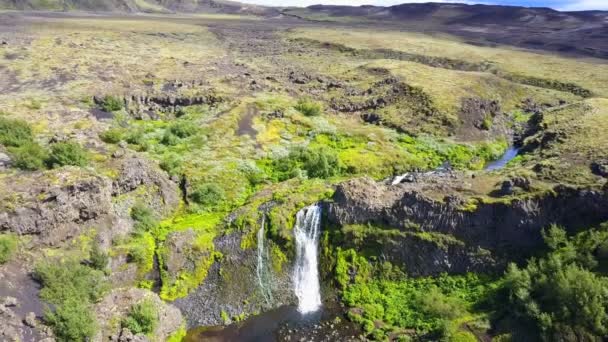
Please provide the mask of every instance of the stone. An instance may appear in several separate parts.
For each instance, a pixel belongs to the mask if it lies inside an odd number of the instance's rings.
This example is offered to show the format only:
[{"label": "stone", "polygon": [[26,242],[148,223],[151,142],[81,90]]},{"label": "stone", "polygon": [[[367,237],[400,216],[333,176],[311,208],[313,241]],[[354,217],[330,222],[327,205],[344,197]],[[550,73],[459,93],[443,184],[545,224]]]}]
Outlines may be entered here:
[{"label": "stone", "polygon": [[12,161],[9,155],[5,154],[7,153],[0,152],[0,169],[3,168],[7,168],[11,166]]},{"label": "stone", "polygon": [[7,307],[13,307],[18,306],[19,302],[17,298],[9,296],[5,297],[3,300],[2,306],[3,305]]},{"label": "stone", "polygon": [[115,158],[123,158],[121,157],[125,156],[126,152],[124,148],[121,148],[112,153],[112,157]]},{"label": "stone", "polygon": [[34,312],[30,312],[26,314],[24,321],[23,321],[25,325],[31,327],[31,328],[35,328],[37,325],[37,320],[36,316]]},{"label": "stone", "polygon": [[600,160],[596,161],[591,164],[591,169],[593,173],[599,176],[606,178],[608,178],[608,159],[604,159],[606,160]]}]

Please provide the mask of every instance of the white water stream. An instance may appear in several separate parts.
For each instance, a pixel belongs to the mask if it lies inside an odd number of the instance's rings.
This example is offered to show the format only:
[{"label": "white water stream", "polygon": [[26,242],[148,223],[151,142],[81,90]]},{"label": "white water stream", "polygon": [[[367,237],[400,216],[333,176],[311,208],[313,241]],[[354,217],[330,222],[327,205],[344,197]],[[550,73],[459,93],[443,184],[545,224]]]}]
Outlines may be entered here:
[{"label": "white water stream", "polygon": [[294,288],[295,293],[298,299],[298,311],[303,314],[317,311],[321,306],[321,300],[318,267],[318,243],[320,231],[321,211],[321,207],[317,205],[312,205],[301,210],[297,213],[294,231],[296,247],[296,256],[295,267],[293,276]]}]

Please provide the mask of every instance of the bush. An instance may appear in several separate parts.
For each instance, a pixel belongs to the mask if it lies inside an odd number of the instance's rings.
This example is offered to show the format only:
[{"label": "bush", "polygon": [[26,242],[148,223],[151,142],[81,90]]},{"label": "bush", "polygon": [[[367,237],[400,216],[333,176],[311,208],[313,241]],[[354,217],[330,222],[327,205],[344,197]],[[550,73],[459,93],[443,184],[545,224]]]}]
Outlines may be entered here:
[{"label": "bush", "polygon": [[189,121],[178,121],[174,123],[169,127],[169,132],[170,132],[174,135],[180,138],[185,138],[193,135],[196,134],[196,133],[198,129],[193,122]]},{"label": "bush", "polygon": [[102,297],[108,288],[102,272],[95,270],[80,263],[74,260],[70,260],[62,263],[45,262],[37,266],[35,270],[34,276],[42,285],[39,295],[43,300],[53,304],[59,305],[71,299],[77,299],[84,302],[96,302]]},{"label": "bush", "polygon": [[273,161],[273,167],[279,181],[282,181],[296,176],[301,173],[300,170],[304,170],[309,178],[328,178],[339,174],[341,171],[340,163],[337,154],[329,148],[322,147],[308,149],[300,148],[293,149],[287,157]]},{"label": "bush", "polygon": [[100,134],[100,138],[105,142],[107,143],[116,144],[120,142],[123,138],[123,130],[118,128],[111,128]]},{"label": "bush", "polygon": [[22,120],[16,120],[0,117],[0,144],[4,145],[8,147],[17,147],[33,142],[33,133],[31,128],[29,124]]},{"label": "bush", "polygon": [[216,206],[223,201],[224,197],[224,192],[222,188],[215,184],[211,183],[205,183],[198,186],[193,192],[189,194],[189,198],[194,202],[201,205],[208,206]]},{"label": "bush", "polygon": [[91,250],[89,259],[91,267],[98,270],[104,271],[106,268],[108,264],[109,260],[108,254],[102,250],[98,244],[94,244]]},{"label": "bush", "polygon": [[179,142],[179,137],[169,131],[165,131],[165,132],[162,138],[161,139],[161,144],[168,146],[174,146],[178,144]]},{"label": "bush", "polygon": [[9,234],[2,234],[0,237],[0,264],[8,262],[11,258],[17,247],[18,243],[16,236]]},{"label": "bush", "polygon": [[178,174],[181,166],[182,162],[181,158],[178,155],[174,154],[170,154],[165,157],[162,160],[159,165],[162,170],[166,171],[169,175],[173,176]]},{"label": "bush", "polygon": [[128,328],[133,334],[150,334],[154,332],[158,323],[158,314],[157,309],[151,300],[145,300],[133,306],[126,317],[122,320],[121,325],[124,328]]},{"label": "bush", "polygon": [[300,99],[294,108],[303,114],[307,116],[316,116],[320,115],[323,110],[321,103],[313,101],[309,99]]},{"label": "bush", "polygon": [[47,309],[44,316],[45,321],[53,330],[55,334],[55,338],[59,341],[71,342],[76,341],[87,341],[91,339],[97,330],[97,326],[95,318],[92,313],[92,310],[89,303],[73,298],[58,306],[54,312]]},{"label": "bush", "polygon": [[154,216],[152,210],[148,207],[140,203],[136,203],[131,209],[131,218],[136,221],[134,228],[138,232],[146,232],[151,230],[157,226],[158,222]]},{"label": "bush", "polygon": [[606,311],[608,304],[608,278],[596,274],[591,271],[598,264],[594,257],[596,252],[608,237],[606,232],[589,231],[581,233],[572,238],[568,238],[564,230],[553,226],[549,231],[543,234],[546,242],[552,251],[545,257],[540,259],[532,259],[525,268],[521,269],[514,264],[510,265],[505,277],[505,285],[515,314],[536,324],[541,335],[547,340],[571,340],[576,336],[583,336],[582,340],[593,340],[608,335],[608,315]]},{"label": "bush", "polygon": [[44,168],[46,161],[48,157],[48,152],[42,147],[38,144],[34,142],[29,142],[17,147],[9,148],[9,153],[11,154],[13,165],[18,168],[24,170],[38,170]]},{"label": "bush", "polygon": [[54,312],[47,308],[44,317],[47,324],[53,329],[56,338],[60,341],[83,341],[90,340],[95,333],[97,325],[92,310],[92,303],[98,302],[109,288],[101,272],[88,267],[75,260],[70,260],[65,262],[47,262],[37,265],[33,276],[41,283],[42,287],[39,293],[40,298],[54,305]]},{"label": "bush", "polygon": [[144,138],[144,132],[140,129],[135,129],[126,134],[125,141],[130,144],[136,145],[143,146],[147,143],[146,142]]},{"label": "bush", "polygon": [[88,161],[88,155],[86,151],[77,143],[72,141],[66,142],[60,142],[56,143],[51,146],[51,152],[47,162],[48,166],[53,168],[68,165],[78,166],[82,167],[87,165]]},{"label": "bush", "polygon": [[106,95],[102,100],[100,104],[101,109],[107,112],[111,112],[118,111],[122,109],[123,109],[124,104],[122,100],[120,98],[109,95]]}]

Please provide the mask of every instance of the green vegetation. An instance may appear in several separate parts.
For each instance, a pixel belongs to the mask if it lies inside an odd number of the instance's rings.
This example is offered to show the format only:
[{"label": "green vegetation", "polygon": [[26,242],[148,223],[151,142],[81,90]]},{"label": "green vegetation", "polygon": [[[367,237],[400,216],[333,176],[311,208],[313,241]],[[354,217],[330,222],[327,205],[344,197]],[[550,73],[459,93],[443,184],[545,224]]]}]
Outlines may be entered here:
[{"label": "green vegetation", "polygon": [[109,257],[107,253],[103,251],[99,244],[95,243],[92,247],[89,258],[90,266],[94,269],[102,271],[105,271],[107,267],[109,261]]},{"label": "green vegetation", "polygon": [[59,341],[71,342],[72,341],[85,341],[93,337],[98,328],[94,317],[88,304],[77,299],[68,299],[60,305],[56,307],[55,311],[46,311],[44,318],[47,324],[52,328],[56,338]]},{"label": "green vegetation", "polygon": [[101,109],[107,112],[113,112],[118,111],[122,109],[124,105],[122,99],[119,98],[114,96],[108,95],[107,94],[101,101],[100,105]]},{"label": "green vegetation", "polygon": [[29,124],[22,120],[18,120],[10,119],[0,116],[0,144],[9,147],[19,147],[29,143],[33,143],[33,133],[31,128]]},{"label": "green vegetation", "polygon": [[116,144],[123,140],[124,134],[124,130],[119,128],[111,128],[107,130],[100,134],[100,138],[105,142],[107,143]]},{"label": "green vegetation", "polygon": [[10,234],[0,234],[0,264],[6,263],[11,259],[17,248],[18,244],[18,240],[15,235],[8,233]]},{"label": "green vegetation", "polygon": [[601,271],[607,259],[608,233],[605,229],[584,231],[569,239],[563,229],[553,226],[546,231],[545,240],[551,251],[544,257],[530,260],[525,268],[520,268],[513,264],[510,265],[505,277],[505,285],[514,312],[517,316],[534,323],[545,340],[570,340],[578,338],[592,340],[608,334],[608,314],[605,309],[608,305],[608,295],[606,291],[608,280]]},{"label": "green vegetation", "polygon": [[298,101],[294,108],[306,116],[317,116],[322,114],[323,108],[321,103],[313,101],[313,100],[307,98],[303,98],[299,100]]},{"label": "green vegetation", "polygon": [[287,157],[274,160],[272,164],[272,173],[271,179],[278,181],[283,181],[294,177],[303,176],[307,176],[311,178],[328,178],[339,174],[340,170],[339,160],[336,153],[332,150],[326,147],[306,148],[297,147],[292,149]]},{"label": "green vegetation", "polygon": [[219,206],[224,199],[225,195],[223,189],[219,185],[212,183],[203,183],[205,184],[200,184],[189,194],[189,198],[194,202],[208,208],[211,207],[215,207]]},{"label": "green vegetation", "polygon": [[51,167],[59,167],[69,165],[84,167],[88,164],[89,158],[88,153],[83,149],[81,145],[73,141],[68,141],[66,142],[59,142],[51,145],[51,149],[47,164]]},{"label": "green vegetation", "polygon": [[374,340],[384,340],[388,334],[398,334],[404,329],[414,329],[417,336],[430,340],[448,339],[459,333],[460,324],[467,321],[474,321],[480,318],[473,309],[490,294],[496,286],[495,280],[487,276],[472,274],[456,276],[442,275],[438,277],[408,278],[397,268],[387,263],[370,262],[351,249],[345,251],[338,249],[335,270],[336,281],[342,289],[342,300],[350,309],[348,317],[362,326],[363,330]]},{"label": "green vegetation", "polygon": [[155,217],[152,210],[147,206],[141,203],[136,203],[131,209],[130,213],[131,217],[135,222],[134,228],[137,233],[151,232],[158,224],[158,221]]},{"label": "green vegetation", "polygon": [[[562,228],[551,226],[544,235],[549,251],[544,257],[532,258],[524,268],[511,264],[503,278],[470,273],[465,275],[442,275],[435,277],[409,278],[401,270],[386,262],[381,262],[373,255],[366,257],[351,249],[343,250],[337,247],[332,257],[335,282],[342,291],[342,300],[349,308],[349,318],[360,325],[371,339],[382,340],[389,334],[393,336],[401,334],[404,329],[414,329],[416,337],[426,340],[455,340],[468,338],[461,328],[463,324],[485,327],[481,331],[489,329],[490,323],[501,327],[502,323],[510,320],[520,339],[571,340],[583,335],[585,340],[594,340],[608,334],[608,314],[605,309],[608,304],[608,297],[605,292],[608,281],[604,274],[605,266],[608,259],[608,232],[605,228],[587,230],[569,238]],[[529,330],[530,325],[537,330]]]},{"label": "green vegetation", "polygon": [[41,283],[42,287],[39,294],[42,300],[54,305],[54,310],[47,308],[45,314],[44,319],[54,331],[56,338],[60,341],[82,341],[91,338],[96,331],[97,324],[92,313],[92,304],[101,299],[108,287],[102,272],[83,265],[77,260],[70,260],[62,262],[45,262],[38,265],[34,273],[37,280]]},{"label": "green vegetation", "polygon": [[12,161],[14,166],[22,170],[27,170],[31,171],[43,169],[48,159],[48,152],[42,147],[38,144],[34,142],[29,142],[17,147],[9,148],[9,152],[11,153]]},{"label": "green vegetation", "polygon": [[152,300],[143,300],[143,301],[133,306],[130,310],[126,317],[122,320],[121,325],[123,328],[127,328],[134,334],[150,334],[154,332],[158,324],[158,314],[156,306]]}]

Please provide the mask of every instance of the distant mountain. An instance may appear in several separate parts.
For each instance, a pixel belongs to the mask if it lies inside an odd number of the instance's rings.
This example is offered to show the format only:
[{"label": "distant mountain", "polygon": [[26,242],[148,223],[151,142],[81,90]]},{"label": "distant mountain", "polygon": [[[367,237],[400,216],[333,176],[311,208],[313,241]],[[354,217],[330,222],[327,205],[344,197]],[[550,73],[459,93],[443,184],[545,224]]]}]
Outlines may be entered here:
[{"label": "distant mountain", "polygon": [[454,4],[441,3],[408,3],[389,7],[371,6],[338,6],[316,5],[300,9],[292,8],[284,10],[286,13],[306,19],[329,21],[333,18],[348,18],[349,23],[358,22],[362,24],[385,25],[416,31],[437,31],[453,34],[470,40],[474,44],[504,44],[604,58],[608,58],[608,11],[600,11],[562,12],[548,8],[532,8],[512,6]]},{"label": "distant mountain", "polygon": [[133,13],[140,12],[157,13],[192,12],[218,13],[239,14],[272,15],[278,14],[278,10],[266,7],[221,0],[0,0],[0,8],[20,10],[42,10],[65,11],[76,10],[85,11],[114,12]]}]

